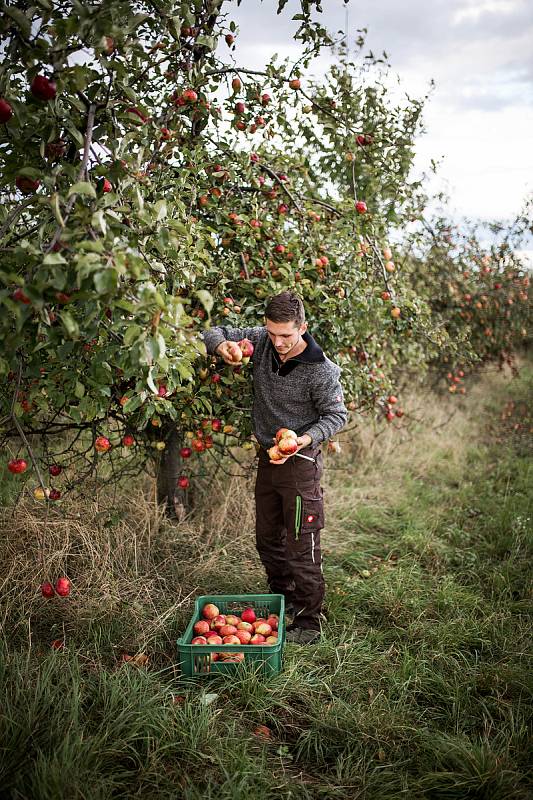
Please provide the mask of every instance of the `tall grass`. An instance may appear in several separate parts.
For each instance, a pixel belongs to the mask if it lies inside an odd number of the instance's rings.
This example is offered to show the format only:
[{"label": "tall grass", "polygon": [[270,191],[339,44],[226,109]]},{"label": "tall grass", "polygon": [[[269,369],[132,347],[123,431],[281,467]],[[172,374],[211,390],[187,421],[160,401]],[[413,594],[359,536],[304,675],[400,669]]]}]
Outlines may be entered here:
[{"label": "tall grass", "polygon": [[[410,423],[401,430],[377,428],[369,420],[345,441],[341,456],[327,456],[325,556],[327,618],[321,643],[307,649],[288,644],[282,673],[266,681],[248,669],[203,683],[182,679],[176,666],[175,638],[185,629],[196,594],[262,592],[267,586],[253,545],[252,469],[246,479],[216,475],[199,510],[181,523],[168,523],[156,507],[151,482],[128,486],[117,500],[105,495],[81,507],[67,501],[60,512],[25,502],[3,510],[0,549],[3,636],[0,671],[4,702],[0,711],[0,796],[13,799],[204,798],[255,800],[334,798],[434,800],[525,800],[533,795],[531,737],[531,551],[533,524],[530,397],[533,381],[527,365],[513,382],[488,374],[464,401],[438,399],[428,394],[409,403]],[[45,601],[38,592],[39,582],[64,573],[74,581],[70,598]],[[49,647],[54,638],[66,643],[61,651]],[[138,657],[125,663],[122,654]]]}]

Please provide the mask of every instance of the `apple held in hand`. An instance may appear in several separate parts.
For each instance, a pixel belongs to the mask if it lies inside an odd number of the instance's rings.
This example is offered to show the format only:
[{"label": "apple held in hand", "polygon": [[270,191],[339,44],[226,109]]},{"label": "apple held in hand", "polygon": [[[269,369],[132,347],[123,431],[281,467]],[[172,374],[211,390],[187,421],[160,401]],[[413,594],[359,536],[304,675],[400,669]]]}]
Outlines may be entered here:
[{"label": "apple held in hand", "polygon": [[242,352],[242,356],[241,363],[245,365],[249,363],[250,359],[253,354],[254,350],[254,345],[246,338],[241,340],[237,343],[240,348]]},{"label": "apple held in hand", "polygon": [[286,438],[287,437],[297,439],[297,434],[290,429],[284,428],[280,428],[277,432],[275,437],[278,444],[282,438]]},{"label": "apple held in hand", "polygon": [[280,451],[277,445],[275,445],[269,449],[268,452],[269,457],[271,461],[279,461],[283,459],[284,457],[282,453]]},{"label": "apple held in hand", "polygon": [[277,446],[279,451],[283,457],[294,454],[298,449],[298,444],[296,438],[288,437],[283,437],[279,442]]}]

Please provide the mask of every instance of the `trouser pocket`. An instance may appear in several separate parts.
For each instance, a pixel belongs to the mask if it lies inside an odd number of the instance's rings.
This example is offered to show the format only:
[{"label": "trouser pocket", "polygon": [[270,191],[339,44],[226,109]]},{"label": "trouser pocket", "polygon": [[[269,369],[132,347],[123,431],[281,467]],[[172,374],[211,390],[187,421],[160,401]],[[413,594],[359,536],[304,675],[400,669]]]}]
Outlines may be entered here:
[{"label": "trouser pocket", "polygon": [[295,538],[299,538],[300,534],[311,533],[323,528],[325,523],[324,516],[323,489],[317,486],[315,493],[299,493],[296,495],[295,510],[295,522],[294,526],[295,534]]}]

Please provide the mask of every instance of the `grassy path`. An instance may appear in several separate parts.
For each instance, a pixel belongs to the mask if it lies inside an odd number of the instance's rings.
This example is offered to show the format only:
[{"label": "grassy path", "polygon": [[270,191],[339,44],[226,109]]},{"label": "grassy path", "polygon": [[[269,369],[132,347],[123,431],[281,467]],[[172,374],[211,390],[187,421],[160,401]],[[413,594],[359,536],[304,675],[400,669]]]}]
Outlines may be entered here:
[{"label": "grassy path", "polygon": [[[324,535],[328,617],[320,645],[306,649],[288,645],[283,673],[266,683],[245,672],[231,681],[215,679],[204,687],[179,681],[174,669],[172,641],[188,617],[191,601],[179,603],[174,614],[168,590],[182,593],[258,591],[265,587],[251,543],[249,487],[243,500],[239,532],[235,532],[235,508],[229,506],[216,530],[211,516],[199,523],[204,545],[192,543],[190,530],[150,529],[150,553],[143,573],[141,539],[136,540],[135,560],[109,555],[105,575],[93,553],[91,581],[99,580],[96,598],[66,612],[43,618],[40,604],[17,613],[12,593],[2,614],[15,633],[6,628],[0,667],[4,703],[0,712],[0,798],[36,800],[134,798],[245,800],[363,798],[367,800],[526,800],[533,796],[531,732],[531,565],[533,529],[532,370],[524,367],[520,377],[506,383],[498,375],[486,376],[445,427],[450,408],[426,397],[406,435],[389,430],[373,444],[363,436],[331,464],[327,480],[327,527]],[[117,662],[117,643],[128,644],[151,655],[147,669]],[[52,632],[62,625],[69,633],[68,647],[58,653],[44,648]],[[120,579],[127,602],[120,603],[111,586]],[[85,558],[81,537],[76,555]],[[157,593],[156,572],[165,590]]]}]

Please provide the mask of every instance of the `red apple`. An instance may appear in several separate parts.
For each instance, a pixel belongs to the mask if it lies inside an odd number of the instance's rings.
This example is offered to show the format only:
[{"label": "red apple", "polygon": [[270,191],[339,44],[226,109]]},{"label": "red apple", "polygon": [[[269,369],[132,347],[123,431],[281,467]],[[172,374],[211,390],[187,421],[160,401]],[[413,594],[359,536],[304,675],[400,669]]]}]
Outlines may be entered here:
[{"label": "red apple", "polygon": [[211,603],[207,603],[202,609],[202,615],[205,619],[212,620],[218,616],[219,616],[219,610],[217,606]]},{"label": "red apple", "polygon": [[391,394],[388,398],[388,403],[390,403],[392,405],[396,404],[398,400],[396,396],[392,395]]},{"label": "red apple", "polygon": [[223,642],[222,637],[219,636],[216,632],[212,631],[211,632],[206,634],[207,644],[214,645],[221,645]]},{"label": "red apple", "polygon": [[203,619],[196,622],[193,627],[194,632],[198,635],[205,635],[209,633],[210,629],[210,625],[207,619]]},{"label": "red apple", "polygon": [[192,638],[191,643],[193,645],[206,645],[207,643],[207,639],[203,636],[197,636]]},{"label": "red apple", "polygon": [[237,626],[241,621],[241,619],[237,616],[233,614],[227,614],[226,617],[226,624],[234,626]]},{"label": "red apple", "polygon": [[279,442],[277,446],[280,452],[283,456],[290,455],[294,454],[298,449],[298,445],[297,440],[291,437],[283,437]]},{"label": "red apple", "polygon": [[13,459],[8,462],[8,470],[13,474],[20,474],[24,472],[27,468],[27,462],[23,459]]},{"label": "red apple", "polygon": [[252,623],[256,621],[256,615],[254,609],[250,607],[244,609],[241,615],[242,621],[246,623]]},{"label": "red apple", "polygon": [[267,622],[271,627],[274,632],[278,629],[279,621],[279,617],[276,615],[271,615],[267,618]]},{"label": "red apple", "polygon": [[180,449],[180,456],[185,459],[190,457],[192,453],[192,449],[188,447],[184,447]]},{"label": "red apple", "polygon": [[362,214],[366,213],[367,211],[367,206],[365,202],[363,201],[358,201],[355,206],[357,213]]},{"label": "red apple", "polygon": [[226,43],[228,46],[232,46],[234,42],[235,38],[233,34],[229,33],[225,35],[225,39]]},{"label": "red apple", "polygon": [[272,446],[267,452],[271,461],[278,461],[283,460],[284,456],[280,451],[277,445]]},{"label": "red apple", "polygon": [[285,428],[280,428],[275,435],[276,441],[279,445],[280,439],[287,437],[295,439],[297,438],[297,434],[293,431],[289,429]]},{"label": "red apple", "polygon": [[258,625],[255,629],[256,634],[260,634],[264,636],[269,636],[272,632],[272,628],[268,623],[264,622],[263,622]]},{"label": "red apple", "polygon": [[23,290],[19,288],[14,290],[12,295],[12,299],[16,301],[20,302],[24,304],[30,304],[30,300]]},{"label": "red apple", "polygon": [[49,499],[53,501],[59,500],[61,497],[61,492],[55,488],[51,488],[49,494]]},{"label": "red apple", "polygon": [[177,481],[177,486],[182,489],[186,489],[189,488],[190,484],[189,478],[186,476],[179,476],[178,480]]},{"label": "red apple", "polygon": [[201,452],[205,451],[205,444],[203,440],[198,438],[195,438],[191,440],[191,444],[192,448],[195,452]]},{"label": "red apple", "polygon": [[213,419],[211,423],[212,430],[215,432],[219,432],[222,428],[222,421],[219,419]]},{"label": "red apple", "polygon": [[38,188],[40,184],[40,180],[37,179],[35,180],[22,176],[17,176],[15,182],[16,187],[24,194],[28,194],[27,195],[35,193]]},{"label": "red apple", "polygon": [[197,94],[193,89],[189,88],[190,89],[186,89],[182,94],[182,97],[185,102],[192,103],[196,102],[198,98]]},{"label": "red apple", "polygon": [[62,468],[60,465],[54,464],[49,467],[49,472],[51,476],[56,477],[62,472]]},{"label": "red apple", "polygon": [[12,116],[13,112],[12,108],[8,102],[4,99],[0,97],[0,123],[7,123]]},{"label": "red apple", "polygon": [[103,453],[108,451],[111,446],[110,442],[108,438],[104,436],[98,436],[95,441],[95,448],[99,453]]},{"label": "red apple", "polygon": [[51,646],[52,648],[56,650],[60,650],[64,648],[64,641],[60,639],[56,639],[52,641]]},{"label": "red apple", "polygon": [[250,631],[246,630],[237,630],[237,633],[235,635],[239,640],[241,644],[248,644],[250,641],[252,637],[252,633]]},{"label": "red apple", "polygon": [[226,623],[218,629],[219,635],[223,636],[223,637],[235,634],[237,630],[236,626],[227,624],[227,617],[226,619]]},{"label": "red apple", "polygon": [[65,577],[61,577],[56,581],[55,588],[57,594],[62,597],[67,597],[70,593],[71,587],[71,583],[69,579]]},{"label": "red apple", "polygon": [[216,630],[217,632],[222,626],[226,624],[226,618],[224,614],[217,614],[211,621],[211,628]]},{"label": "red apple", "polygon": [[135,444],[135,440],[132,434],[127,434],[122,437],[122,442],[123,446],[127,447],[131,447]]},{"label": "red apple", "polygon": [[38,99],[44,101],[48,101],[54,98],[57,92],[57,87],[55,82],[43,75],[36,75],[33,79],[30,88],[31,93]]},{"label": "red apple", "polygon": [[41,584],[41,592],[42,596],[49,599],[53,597],[55,593],[54,586],[48,581]]},{"label": "red apple", "polygon": [[273,633],[272,634],[266,637],[265,644],[268,645],[277,644],[278,640],[277,634]]},{"label": "red apple", "polygon": [[253,626],[251,623],[245,622],[239,622],[236,627],[237,627],[237,631],[254,632]]},{"label": "red apple", "polygon": [[236,114],[240,114],[244,113],[245,109],[245,105],[244,102],[240,101],[236,103],[235,102],[234,111]]},{"label": "red apple", "polygon": [[241,88],[241,82],[239,78],[235,77],[232,81],[231,85],[234,93],[238,92]]},{"label": "red apple", "polygon": [[237,645],[241,644],[241,642],[239,638],[234,634],[228,634],[223,636],[223,644],[237,644]]},{"label": "red apple", "polygon": [[298,79],[291,79],[289,82],[289,87],[294,90],[299,90],[301,87],[301,81]]},{"label": "red apple", "polygon": [[257,633],[251,637],[250,644],[255,645],[259,645],[265,643],[265,636]]},{"label": "red apple", "polygon": [[251,341],[247,339],[243,339],[238,342],[238,344],[243,354],[242,361],[243,364],[248,364],[252,355],[254,351],[254,346]]}]

